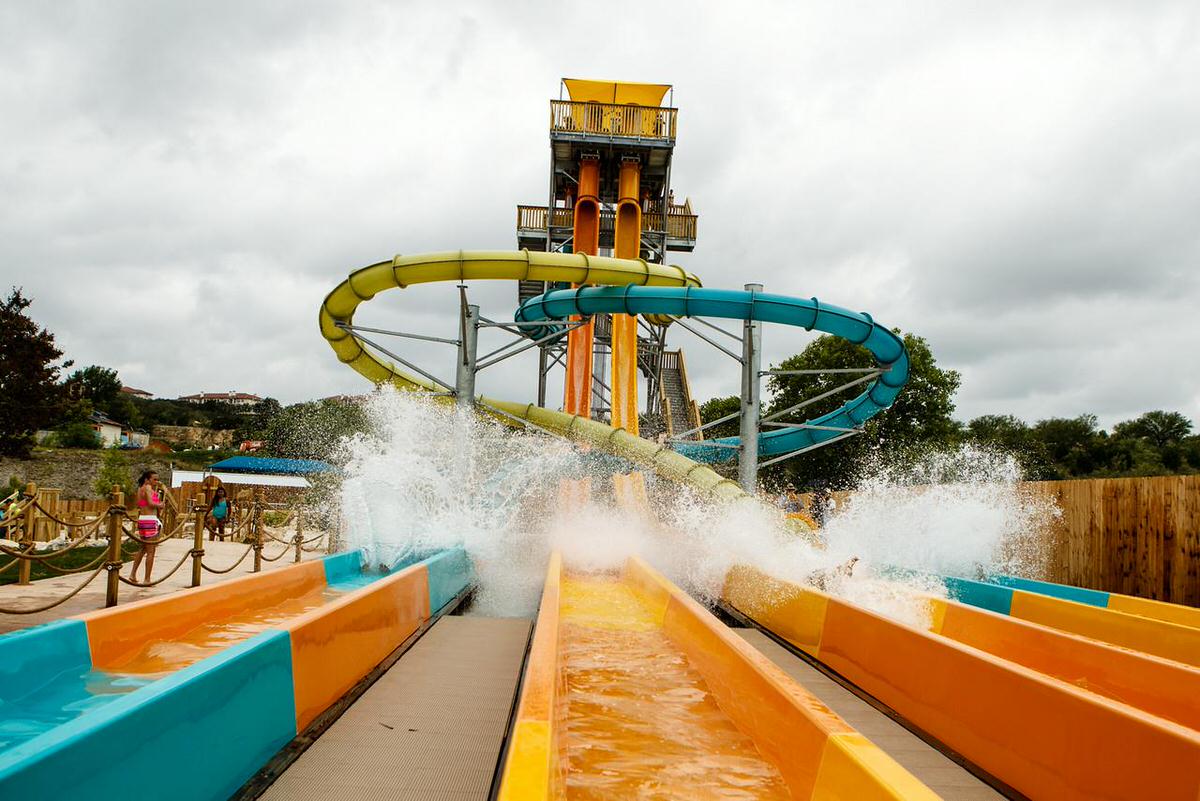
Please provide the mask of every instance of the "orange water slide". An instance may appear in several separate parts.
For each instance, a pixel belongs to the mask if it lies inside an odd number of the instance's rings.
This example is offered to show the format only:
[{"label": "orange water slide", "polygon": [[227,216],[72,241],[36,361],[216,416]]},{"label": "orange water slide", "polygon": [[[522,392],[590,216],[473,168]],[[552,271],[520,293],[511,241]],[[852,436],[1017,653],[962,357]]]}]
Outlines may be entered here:
[{"label": "orange water slide", "polygon": [[[564,412],[590,419],[593,375],[594,324],[590,319],[587,323],[571,329],[568,334],[565,371]],[[592,158],[585,158],[580,161],[578,195],[575,205],[573,239],[575,252],[593,256],[598,255],[600,223],[599,190],[599,160]],[[580,316],[573,316],[572,320],[580,320]]]}]

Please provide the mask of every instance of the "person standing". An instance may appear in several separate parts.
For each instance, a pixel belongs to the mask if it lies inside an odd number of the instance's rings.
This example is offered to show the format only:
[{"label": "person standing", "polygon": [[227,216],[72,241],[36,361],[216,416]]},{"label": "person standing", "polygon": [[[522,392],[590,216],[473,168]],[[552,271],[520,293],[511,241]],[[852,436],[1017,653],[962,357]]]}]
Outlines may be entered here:
[{"label": "person standing", "polygon": [[162,525],[158,513],[163,504],[161,491],[156,471],[148,470],[142,473],[138,480],[137,503],[139,514],[135,539],[139,542],[141,547],[133,562],[131,578],[136,582],[138,568],[145,557],[145,583],[149,583],[152,572],[155,552]]},{"label": "person standing", "polygon": [[218,538],[223,542],[226,535],[225,528],[226,522],[229,518],[231,509],[224,486],[217,488],[213,498],[209,514],[209,541]]}]

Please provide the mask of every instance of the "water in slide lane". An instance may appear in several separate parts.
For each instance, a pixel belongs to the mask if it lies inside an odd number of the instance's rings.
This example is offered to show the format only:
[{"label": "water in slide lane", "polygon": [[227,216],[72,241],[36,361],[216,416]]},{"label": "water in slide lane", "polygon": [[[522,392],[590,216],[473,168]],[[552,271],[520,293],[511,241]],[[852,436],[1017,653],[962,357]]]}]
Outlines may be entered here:
[{"label": "water in slide lane", "polygon": [[665,635],[656,616],[625,583],[604,577],[567,575],[562,585],[562,656],[567,699],[563,708],[567,770],[566,799],[636,798],[656,787],[670,796],[697,799],[786,799],[791,797],[778,769],[761,755],[750,738],[739,730],[718,706],[702,677]]}]

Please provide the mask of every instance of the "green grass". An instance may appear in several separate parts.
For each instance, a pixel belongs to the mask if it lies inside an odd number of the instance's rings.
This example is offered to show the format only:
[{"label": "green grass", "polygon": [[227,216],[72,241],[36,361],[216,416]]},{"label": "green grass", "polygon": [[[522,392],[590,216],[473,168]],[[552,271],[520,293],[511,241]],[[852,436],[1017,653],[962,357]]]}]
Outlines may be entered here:
[{"label": "green grass", "polygon": [[[77,548],[64,554],[60,557],[51,560],[56,567],[66,569],[79,567],[88,563],[107,550],[106,546],[85,547]],[[61,575],[49,569],[40,563],[34,562],[31,568],[30,575],[31,581]],[[137,543],[126,540],[122,544],[122,561],[130,561],[138,551],[140,547]],[[19,564],[0,574],[0,585],[12,584],[18,581]],[[0,554],[0,561],[6,562],[12,558]],[[86,575],[82,573],[77,575]]]}]

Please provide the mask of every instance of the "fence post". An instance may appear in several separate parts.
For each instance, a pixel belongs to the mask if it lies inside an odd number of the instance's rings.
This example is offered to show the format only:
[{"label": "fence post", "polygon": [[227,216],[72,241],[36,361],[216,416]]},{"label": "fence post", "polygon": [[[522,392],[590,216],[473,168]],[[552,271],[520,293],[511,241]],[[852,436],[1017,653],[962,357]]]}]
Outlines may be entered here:
[{"label": "fence post", "polygon": [[105,566],[107,571],[106,607],[117,606],[120,580],[119,573],[122,566],[121,538],[123,529],[122,522],[125,512],[123,494],[119,487],[114,485],[111,492],[107,523],[108,545],[108,558]]},{"label": "fence post", "polygon": [[299,563],[302,559],[302,551],[303,529],[302,518],[303,512],[302,508],[298,506],[296,510],[296,516],[294,540],[295,546],[295,557],[294,562]]},{"label": "fence post", "polygon": [[[28,500],[28,504],[24,512],[21,549],[24,552],[31,552],[34,548],[36,521],[36,510],[35,506],[37,490],[35,482],[28,482],[24,493]],[[31,560],[23,559],[18,566],[18,584],[25,585],[30,584]]]},{"label": "fence post", "polygon": [[265,491],[261,489],[255,490],[253,509],[254,551],[255,551],[253,572],[262,572],[263,524],[265,497]]},{"label": "fence post", "polygon": [[194,533],[192,553],[192,576],[191,587],[199,587],[201,583],[202,561],[204,555],[203,536],[205,528],[206,514],[206,505],[200,504],[194,508]]}]

